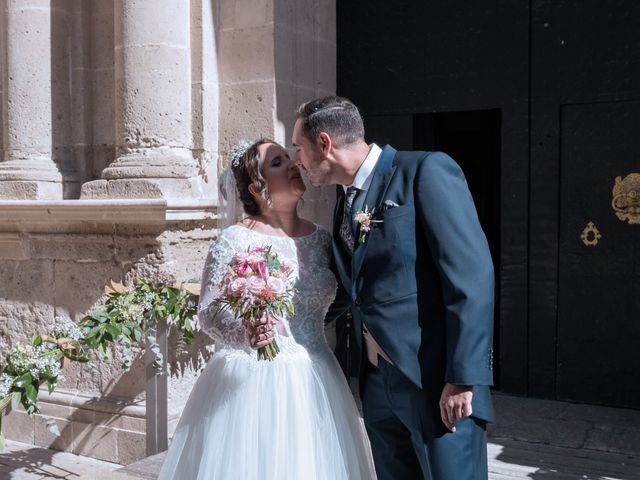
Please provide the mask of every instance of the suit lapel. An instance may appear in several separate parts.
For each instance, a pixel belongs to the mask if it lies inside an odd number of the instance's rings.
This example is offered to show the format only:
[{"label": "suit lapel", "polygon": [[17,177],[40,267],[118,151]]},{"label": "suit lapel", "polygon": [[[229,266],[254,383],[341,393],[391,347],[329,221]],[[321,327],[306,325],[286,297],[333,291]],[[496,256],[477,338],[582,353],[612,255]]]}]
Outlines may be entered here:
[{"label": "suit lapel", "polygon": [[[391,178],[395,172],[396,166],[394,161],[396,150],[390,146],[386,144],[377,163],[373,178],[364,200],[363,209],[366,205],[370,211],[374,208],[378,208],[383,200]],[[352,274],[351,278],[355,280],[362,265],[367,250],[368,242],[365,240],[364,244],[358,246],[354,251],[352,265]],[[356,237],[356,243],[360,233],[360,226],[358,226],[355,237]]]}]

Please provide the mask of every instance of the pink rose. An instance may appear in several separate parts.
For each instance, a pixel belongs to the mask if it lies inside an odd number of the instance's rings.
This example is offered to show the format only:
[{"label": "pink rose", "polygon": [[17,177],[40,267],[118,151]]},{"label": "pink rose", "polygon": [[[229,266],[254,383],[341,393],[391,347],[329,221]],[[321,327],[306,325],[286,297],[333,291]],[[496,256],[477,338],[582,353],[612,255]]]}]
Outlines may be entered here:
[{"label": "pink rose", "polygon": [[367,233],[370,229],[371,218],[370,214],[366,213],[359,213],[355,215],[354,220],[361,225],[361,230]]},{"label": "pink rose", "polygon": [[248,287],[252,295],[259,296],[263,290],[265,286],[265,281],[257,276],[252,276],[248,281]]},{"label": "pink rose", "polygon": [[268,277],[267,266],[267,264],[265,260],[260,260],[262,261],[257,262],[253,265],[253,269],[257,274],[260,278],[265,279]]},{"label": "pink rose", "polygon": [[247,261],[243,261],[235,266],[234,270],[236,274],[240,276],[245,277],[250,273],[251,273],[251,268],[248,262]]},{"label": "pink rose", "polygon": [[267,279],[267,284],[276,296],[281,296],[285,292],[286,288],[286,284],[282,279],[272,276]]},{"label": "pink rose", "polygon": [[248,282],[246,278],[239,277],[230,282],[227,288],[228,293],[229,293],[234,297],[242,297],[247,289],[248,287]]}]

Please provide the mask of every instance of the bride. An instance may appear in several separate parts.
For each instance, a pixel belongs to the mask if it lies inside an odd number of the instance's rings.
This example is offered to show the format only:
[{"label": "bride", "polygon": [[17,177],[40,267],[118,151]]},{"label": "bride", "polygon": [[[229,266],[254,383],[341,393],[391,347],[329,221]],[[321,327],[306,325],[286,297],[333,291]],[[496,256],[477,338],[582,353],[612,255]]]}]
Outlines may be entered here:
[{"label": "bride", "polygon": [[[327,231],[298,216],[296,207],[306,188],[298,170],[283,147],[270,140],[262,139],[234,151],[232,166],[239,197],[248,218],[223,230],[210,249],[204,268],[198,318],[203,330],[215,340],[216,350],[194,387],[174,435],[159,476],[160,480],[259,480],[353,480],[374,478],[369,466],[368,453],[356,406],[338,364],[324,338],[324,318],[336,293],[337,283],[329,267],[331,238]],[[280,259],[291,267],[296,291],[293,301],[296,315],[278,319],[273,330],[281,351],[273,361],[258,361],[256,353],[248,344],[248,330],[227,311],[214,316],[212,285],[220,280],[233,256],[254,246],[270,246]],[[258,328],[249,332],[264,341],[267,336]]]}]

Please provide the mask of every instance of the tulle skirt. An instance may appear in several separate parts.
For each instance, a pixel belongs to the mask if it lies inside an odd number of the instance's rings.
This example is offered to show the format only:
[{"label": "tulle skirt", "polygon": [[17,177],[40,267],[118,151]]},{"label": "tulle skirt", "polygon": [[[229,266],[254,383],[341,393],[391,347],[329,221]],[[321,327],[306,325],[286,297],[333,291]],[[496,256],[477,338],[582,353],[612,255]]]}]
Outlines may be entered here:
[{"label": "tulle skirt", "polygon": [[254,353],[222,349],[212,357],[194,387],[175,432],[162,468],[159,480],[354,480],[374,478],[366,439],[352,395],[335,359],[328,349],[314,355],[299,347],[286,349],[271,362],[265,361],[257,362]]}]

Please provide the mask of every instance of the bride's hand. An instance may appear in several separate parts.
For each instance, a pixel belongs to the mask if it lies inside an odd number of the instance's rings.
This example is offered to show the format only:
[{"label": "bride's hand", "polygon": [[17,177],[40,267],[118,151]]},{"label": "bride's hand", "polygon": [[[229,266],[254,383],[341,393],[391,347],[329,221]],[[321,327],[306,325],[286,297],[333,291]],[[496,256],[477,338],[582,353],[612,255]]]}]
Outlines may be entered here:
[{"label": "bride's hand", "polygon": [[261,348],[271,343],[275,334],[273,327],[278,321],[272,317],[261,317],[254,326],[250,321],[246,320],[243,322],[246,330],[248,342],[252,348],[257,349]]}]

